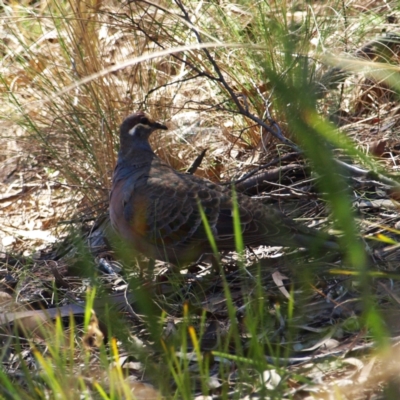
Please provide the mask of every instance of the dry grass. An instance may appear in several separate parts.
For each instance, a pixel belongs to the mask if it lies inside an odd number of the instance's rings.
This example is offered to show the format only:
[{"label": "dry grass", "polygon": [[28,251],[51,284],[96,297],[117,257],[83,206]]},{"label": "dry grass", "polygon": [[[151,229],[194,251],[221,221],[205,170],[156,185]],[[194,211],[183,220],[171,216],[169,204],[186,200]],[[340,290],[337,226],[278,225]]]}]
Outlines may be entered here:
[{"label": "dry grass", "polygon": [[[1,273],[5,288],[36,309],[83,299],[88,281],[76,277],[76,270],[100,281],[104,291],[123,293],[129,283],[136,300],[131,324],[107,326],[123,343],[109,342],[107,349],[85,351],[78,340],[71,348],[72,367],[50,354],[57,367],[54,380],[41,381],[39,399],[56,392],[81,394],[83,390],[100,393],[95,380],[101,381],[110,398],[120,398],[144,391],[143,399],[159,395],[140,383],[131,386],[121,372],[152,382],[166,395],[193,398],[193,393],[243,397],[255,391],[261,396],[301,398],[364,398],[385,381],[387,397],[396,385],[397,363],[379,353],[372,357],[367,339],[386,340],[380,320],[364,322],[377,316],[372,312],[360,318],[365,292],[353,272],[344,261],[304,260],[297,255],[282,259],[280,249],[261,248],[247,255],[248,276],[238,271],[235,255],[225,256],[223,277],[210,277],[204,267],[177,282],[160,272],[160,280],[144,288],[135,270],[126,269],[130,274],[93,277],[90,266],[108,262],[116,266],[115,256],[104,243],[91,255],[79,241],[54,248],[64,226],[93,229],[93,221],[106,212],[110,180],[116,158],[118,125],[128,113],[141,108],[170,127],[167,133],[153,138],[153,149],[176,169],[185,170],[203,149],[209,149],[197,174],[218,182],[236,179],[260,165],[275,162],[270,168],[294,166],[260,186],[261,195],[293,216],[318,224],[326,221],[325,203],[315,192],[315,178],[309,174],[306,162],[298,157],[280,162],[304,138],[291,121],[290,100],[282,85],[302,95],[293,104],[308,104],[312,88],[328,88],[317,93],[319,113],[336,121],[356,145],[356,149],[345,147],[335,155],[351,154],[378,172],[398,172],[398,86],[382,76],[385,70],[397,75],[398,43],[364,46],[378,31],[398,29],[398,4],[378,1],[311,5],[301,2],[209,3],[81,1],[64,2],[12,2],[2,5],[0,84],[1,163],[0,236],[5,257]],[[347,182],[359,215],[358,223],[364,235],[386,234],[395,240],[397,232],[389,233],[375,224],[398,228],[398,190],[374,175],[351,176]],[[397,247],[376,243],[384,261],[375,264],[367,283],[392,337],[397,335],[398,286],[396,272],[398,257]],[[25,379],[17,377],[23,363],[13,345],[2,357],[23,399]],[[31,367],[49,371],[34,355],[34,346],[27,342],[22,344]],[[260,374],[266,376],[267,360],[275,366],[269,376],[278,375],[283,381],[260,382]],[[138,315],[136,305],[143,312],[143,303],[155,304],[147,319]],[[192,349],[191,358],[174,350],[186,345]],[[376,62],[392,65],[380,73],[373,70]],[[346,71],[335,80],[334,65],[343,65]],[[135,356],[135,366],[124,360],[124,351]],[[199,348],[189,327],[195,326],[200,337]],[[272,135],[271,126],[281,130],[281,141]],[[208,358],[211,364],[195,363],[196,356]],[[13,258],[10,254],[34,255],[33,259]],[[193,47],[210,42],[214,47],[200,50]],[[151,57],[158,51],[171,51],[162,57]],[[376,364],[380,367],[375,379],[370,379]],[[162,344],[158,345],[160,327],[164,328]],[[294,352],[304,358],[300,363],[290,355]],[[259,257],[263,274],[253,261]],[[106,306],[94,307],[101,316]],[[301,92],[302,77],[309,85]],[[358,59],[350,63],[345,53]],[[183,378],[173,375],[181,368]],[[63,381],[61,389],[52,384]]]}]

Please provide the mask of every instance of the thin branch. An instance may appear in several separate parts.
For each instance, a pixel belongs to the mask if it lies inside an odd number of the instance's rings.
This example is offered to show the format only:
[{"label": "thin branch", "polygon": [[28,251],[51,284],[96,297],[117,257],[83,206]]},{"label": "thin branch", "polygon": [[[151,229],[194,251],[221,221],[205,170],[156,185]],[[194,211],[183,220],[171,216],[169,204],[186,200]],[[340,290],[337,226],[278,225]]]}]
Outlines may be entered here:
[{"label": "thin branch", "polygon": [[[276,131],[270,127],[261,119],[255,115],[249,112],[247,108],[243,107],[238,98],[234,91],[227,82],[224,77],[219,66],[215,60],[207,49],[203,49],[203,51],[206,55],[209,61],[213,65],[214,70],[218,77],[216,80],[221,83],[238,109],[240,114],[252,120],[269,132],[283,143],[287,145],[297,151],[299,151],[298,146],[288,139],[282,135],[280,130]],[[184,6],[180,0],[175,0],[175,2],[180,9],[184,15],[184,19],[191,24],[190,17]],[[197,39],[199,44],[203,44],[200,34],[196,28],[192,25],[191,29]]]}]

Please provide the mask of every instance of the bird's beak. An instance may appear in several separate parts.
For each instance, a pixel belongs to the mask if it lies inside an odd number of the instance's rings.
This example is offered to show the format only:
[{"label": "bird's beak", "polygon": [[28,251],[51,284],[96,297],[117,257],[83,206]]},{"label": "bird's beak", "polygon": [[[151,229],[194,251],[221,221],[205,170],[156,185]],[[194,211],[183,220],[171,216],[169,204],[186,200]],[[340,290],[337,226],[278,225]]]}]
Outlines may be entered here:
[{"label": "bird's beak", "polygon": [[153,122],[151,125],[154,130],[160,129],[163,130],[168,130],[168,127],[165,125],[161,124],[157,122]]}]

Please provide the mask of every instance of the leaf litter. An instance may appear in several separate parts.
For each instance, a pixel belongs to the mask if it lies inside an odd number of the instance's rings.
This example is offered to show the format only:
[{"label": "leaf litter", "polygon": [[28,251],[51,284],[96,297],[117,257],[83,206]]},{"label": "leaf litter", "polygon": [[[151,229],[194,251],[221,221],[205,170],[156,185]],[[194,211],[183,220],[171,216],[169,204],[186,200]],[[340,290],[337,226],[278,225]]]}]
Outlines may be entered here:
[{"label": "leaf litter", "polygon": [[[341,260],[311,260],[278,248],[261,247],[246,252],[247,275],[241,275],[237,254],[223,254],[222,265],[235,309],[244,347],[248,346],[253,337],[293,349],[289,357],[281,358],[265,350],[265,357],[275,365],[287,365],[292,375],[288,378],[286,395],[298,398],[321,398],[339,389],[346,398],[364,398],[384,382],[394,379],[400,369],[394,352],[389,358],[373,356],[371,341],[363,330],[360,316],[363,308],[359,288],[350,275],[346,275]],[[61,178],[61,167],[28,140],[20,125],[2,121],[2,136],[0,210],[1,267],[0,272],[5,300],[1,302],[2,326],[7,327],[20,320],[29,331],[20,334],[29,338],[36,328],[37,320],[33,318],[34,330],[23,319],[37,314],[46,324],[58,314],[67,318],[71,313],[83,317],[85,294],[90,282],[75,271],[83,254],[69,238],[60,246],[60,224],[75,218],[76,213],[93,205],[76,186]],[[278,157],[275,139],[268,138],[267,146],[251,146],[241,136],[244,130],[256,135],[257,127],[232,122],[232,116],[221,111],[208,112],[208,94],[201,89],[207,82],[199,80],[196,85],[186,84],[180,92],[174,93],[165,86],[159,97],[160,106],[171,107],[172,126],[168,136],[153,143],[159,155],[178,169],[188,168],[205,147],[207,152],[197,171],[198,175],[217,181],[241,178],[239,172],[249,172],[261,164],[268,164]],[[184,304],[188,303],[194,316],[193,325],[201,332],[201,348],[206,352],[225,344],[234,350],[229,333],[232,322],[224,291],[223,278],[212,274],[212,265],[204,263],[182,272],[179,283],[169,279],[165,265],[157,262],[155,268],[157,279],[148,285],[155,304],[166,313],[164,338],[174,338],[184,319]],[[363,152],[372,154],[387,171],[397,172],[400,147],[397,116],[399,109],[391,89],[369,78],[362,78],[357,82],[349,75],[343,84],[357,89],[349,94],[339,115],[340,129],[353,139]],[[326,225],[329,213],[315,189],[316,179],[303,159],[297,154],[278,165],[259,170],[252,181],[245,180],[240,190],[276,204],[292,217],[300,218],[309,225]],[[151,340],[142,316],[135,309],[135,297],[125,292],[129,276],[118,267],[118,259],[102,235],[101,225],[88,221],[79,236],[91,242],[90,256],[94,266],[104,259],[110,270],[98,276],[105,293],[93,310],[100,314],[110,298],[131,329],[131,334],[140,346],[151,347]],[[350,171],[348,180],[353,196],[353,206],[358,211],[360,229],[365,236],[383,235],[397,242],[397,232],[385,228],[399,225],[397,189],[364,170]],[[400,255],[397,244],[367,241],[380,257],[376,261],[377,270],[389,273],[371,281],[371,287],[392,337],[393,352],[397,351],[399,281],[390,279],[390,273],[395,273]],[[106,64],[116,63],[133,53],[128,29],[119,29],[106,19],[98,33]],[[253,278],[261,274],[264,310],[270,320],[263,332],[250,332],[241,313],[250,304],[260,302]],[[28,100],[37,98],[30,76],[22,69],[15,68],[9,77]],[[261,373],[260,382],[273,391],[284,376],[280,370],[272,369]],[[129,87],[129,70],[121,70],[113,75],[108,83],[124,91]],[[160,63],[157,67],[161,72],[156,80],[160,88],[168,82],[174,62]],[[39,47],[37,58],[31,60],[32,69],[46,71],[46,60],[41,56]],[[101,182],[108,182],[115,155],[106,160]],[[52,49],[57,46],[58,36],[44,35],[41,40]],[[66,153],[71,152],[71,161],[85,153],[68,149],[67,143],[55,142],[54,146],[64,146]],[[19,368],[11,363],[16,349],[10,345],[7,370],[15,372]],[[132,263],[131,275],[137,276],[137,264],[142,269],[146,262],[139,256]],[[294,301],[295,315],[288,319],[288,302]],[[215,357],[212,372],[218,371],[217,365],[229,360]],[[312,285],[302,274],[305,268],[313,273]],[[184,109],[184,104],[197,98],[198,107]],[[131,375],[138,380],[143,376],[143,365]],[[308,384],[295,380],[295,373],[310,379]],[[148,386],[134,380],[138,390],[152,390]],[[100,338],[104,333],[94,323],[93,329]],[[8,33],[12,46],[18,47],[13,35]],[[167,150],[173,144],[179,156]],[[97,199],[108,197],[98,189]],[[214,373],[220,383],[227,378]],[[128,100],[118,96],[119,105]],[[392,56],[399,56],[394,46]],[[148,88],[156,85],[149,79]],[[100,228],[100,240],[95,236]]]}]

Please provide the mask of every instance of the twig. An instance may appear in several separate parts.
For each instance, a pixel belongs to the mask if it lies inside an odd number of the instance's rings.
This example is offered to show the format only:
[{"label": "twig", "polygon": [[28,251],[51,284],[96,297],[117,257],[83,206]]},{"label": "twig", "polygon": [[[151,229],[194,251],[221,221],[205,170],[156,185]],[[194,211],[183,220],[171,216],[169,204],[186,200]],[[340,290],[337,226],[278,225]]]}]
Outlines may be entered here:
[{"label": "twig", "polygon": [[[280,129],[277,131],[268,126],[264,121],[255,115],[249,112],[247,108],[243,107],[237,96],[234,91],[227,82],[224,77],[222,73],[220,68],[215,60],[207,49],[203,49],[203,51],[213,67],[217,77],[211,78],[219,82],[220,82],[227,92],[235,104],[240,114],[252,120],[269,132],[283,143],[287,145],[295,150],[299,151],[298,146],[288,139],[282,135]],[[184,6],[180,0],[175,0],[175,2],[180,9],[184,15],[184,19],[191,24],[191,29],[196,37],[199,44],[201,44],[202,40],[200,34],[197,29],[193,26],[191,22],[190,17]]]},{"label": "twig", "polygon": [[285,161],[299,155],[301,153],[290,153],[282,157],[278,157],[274,159],[270,162],[266,164],[261,165],[255,169],[246,174],[241,178],[237,180],[221,183],[221,185],[237,185],[242,182],[249,178],[255,174],[263,169],[267,168],[278,163]]},{"label": "twig", "polygon": [[387,185],[389,185],[393,187],[398,187],[400,186],[399,182],[393,179],[387,177],[377,172],[370,170],[365,170],[361,168],[354,165],[349,164],[343,161],[336,159],[333,160],[342,167],[351,172],[353,175],[365,177],[374,178],[379,181]]}]

